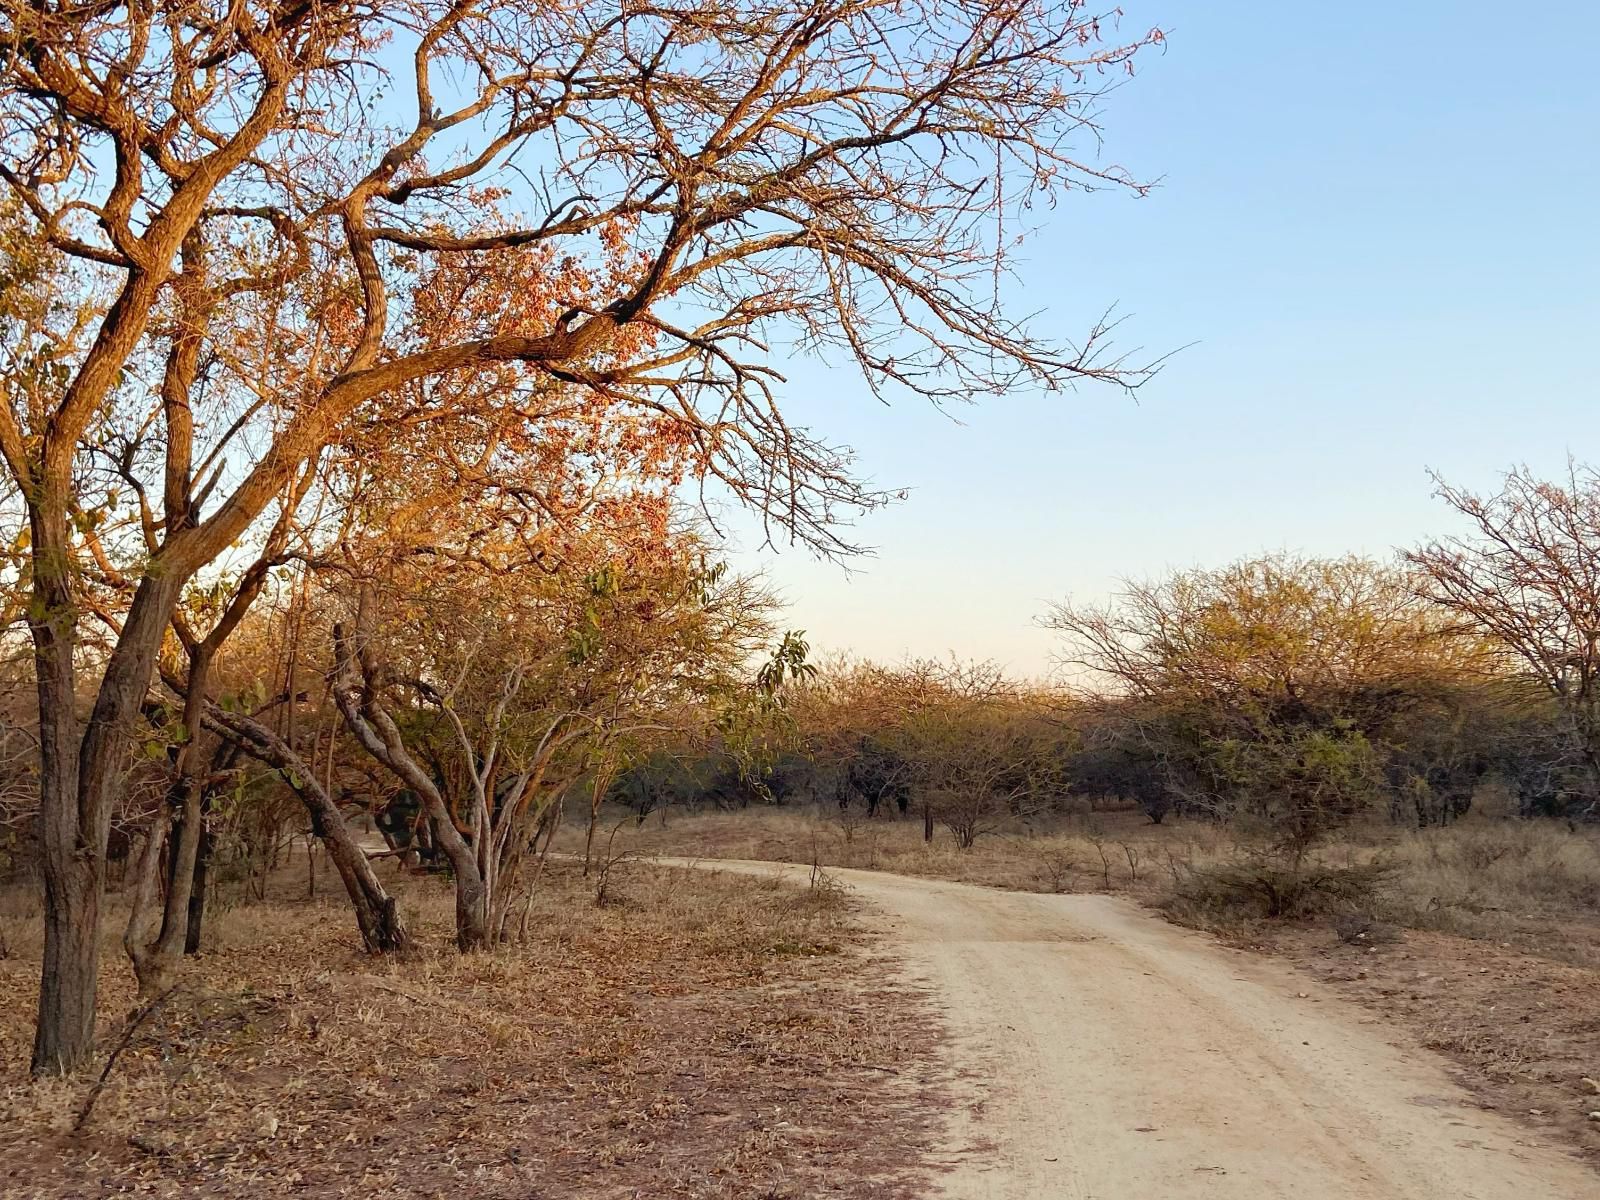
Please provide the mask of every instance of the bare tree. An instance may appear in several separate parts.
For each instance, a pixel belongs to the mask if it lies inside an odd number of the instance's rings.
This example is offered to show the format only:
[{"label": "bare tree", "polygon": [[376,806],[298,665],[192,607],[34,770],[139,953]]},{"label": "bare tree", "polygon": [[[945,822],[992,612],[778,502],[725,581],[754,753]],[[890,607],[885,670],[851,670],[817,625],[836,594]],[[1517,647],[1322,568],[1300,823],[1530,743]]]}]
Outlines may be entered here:
[{"label": "bare tree", "polygon": [[1463,624],[1497,642],[1553,698],[1564,724],[1568,754],[1584,776],[1589,803],[1600,797],[1600,473],[1570,460],[1565,479],[1555,482],[1537,479],[1525,465],[1507,472],[1498,492],[1483,496],[1449,484],[1435,474],[1438,497],[1471,523],[1471,533],[1427,543],[1405,556],[1421,575],[1421,593],[1453,613]]}]

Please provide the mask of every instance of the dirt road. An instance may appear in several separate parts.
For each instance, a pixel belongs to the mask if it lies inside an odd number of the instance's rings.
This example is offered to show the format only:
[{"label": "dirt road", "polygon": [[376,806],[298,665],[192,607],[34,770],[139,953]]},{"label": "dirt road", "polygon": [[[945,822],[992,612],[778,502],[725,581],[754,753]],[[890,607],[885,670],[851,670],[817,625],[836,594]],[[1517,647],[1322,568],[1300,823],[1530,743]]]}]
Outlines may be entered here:
[{"label": "dirt road", "polygon": [[[963,1200],[1268,1200],[1575,1200],[1600,1197],[1600,1175],[1500,1116],[1480,1110],[1448,1076],[1445,1064],[1282,964],[1218,946],[1112,897],[1034,895],[861,871],[829,871],[882,913],[893,952],[934,995],[952,1036],[950,1052],[968,1102],[952,1121],[940,1195]],[[774,864],[739,864],[737,870],[773,871]]]}]

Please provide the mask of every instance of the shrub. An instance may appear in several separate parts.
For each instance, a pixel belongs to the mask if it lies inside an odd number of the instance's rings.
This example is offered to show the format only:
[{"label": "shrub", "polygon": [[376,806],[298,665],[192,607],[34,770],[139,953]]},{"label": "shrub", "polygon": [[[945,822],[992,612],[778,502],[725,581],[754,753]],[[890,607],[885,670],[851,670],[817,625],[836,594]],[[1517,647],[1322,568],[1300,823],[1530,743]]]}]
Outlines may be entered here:
[{"label": "shrub", "polygon": [[1295,866],[1273,857],[1253,857],[1209,867],[1191,869],[1162,904],[1168,914],[1185,923],[1209,927],[1251,919],[1300,920],[1321,916],[1356,913],[1370,909],[1395,872],[1390,862],[1380,860],[1341,867],[1307,863]]}]

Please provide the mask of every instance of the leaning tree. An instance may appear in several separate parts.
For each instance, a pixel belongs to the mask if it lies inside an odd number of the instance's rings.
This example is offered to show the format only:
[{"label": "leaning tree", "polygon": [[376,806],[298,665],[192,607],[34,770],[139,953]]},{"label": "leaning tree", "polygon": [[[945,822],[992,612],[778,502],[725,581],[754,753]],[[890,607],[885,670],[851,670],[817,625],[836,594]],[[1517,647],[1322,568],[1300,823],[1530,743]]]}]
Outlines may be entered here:
[{"label": "leaning tree", "polygon": [[[484,379],[485,387],[456,389],[492,407],[525,383],[562,382],[693,447],[698,478],[720,480],[779,526],[836,549],[835,517],[874,498],[853,480],[847,455],[780,414],[781,361],[791,349],[845,354],[874,387],[961,398],[1021,384],[1138,383],[1143,374],[1107,352],[1103,328],[1064,350],[1019,327],[993,298],[1024,209],[1074,189],[1137,185],[1094,159],[1098,95],[1159,33],[1112,40],[1083,0],[846,0],[552,5],[540,0],[404,0],[379,6],[336,0],[156,0],[143,4],[5,1],[0,13],[0,206],[27,261],[4,274],[7,368],[0,450],[27,514],[29,610],[39,695],[40,795],[46,930],[35,1070],[76,1068],[92,1048],[98,934],[109,819],[158,655],[183,587],[261,525],[265,512],[348,421],[403,394],[426,405],[432,380]],[[82,655],[84,527],[123,529],[121,606],[103,656]],[[415,319],[446,295],[449,320]]]}]

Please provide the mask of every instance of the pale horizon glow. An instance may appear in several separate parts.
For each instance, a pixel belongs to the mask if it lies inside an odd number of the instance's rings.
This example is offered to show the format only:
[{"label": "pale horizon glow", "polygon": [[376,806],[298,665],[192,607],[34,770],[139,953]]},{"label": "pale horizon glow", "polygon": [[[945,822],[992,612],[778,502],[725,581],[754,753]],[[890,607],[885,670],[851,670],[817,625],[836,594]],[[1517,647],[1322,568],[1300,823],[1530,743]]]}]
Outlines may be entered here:
[{"label": "pale horizon glow", "polygon": [[1037,312],[1036,330],[1078,338],[1110,303],[1126,317],[1118,344],[1158,354],[1186,346],[1134,400],[1098,385],[1057,397],[1012,396],[945,415],[912,400],[881,406],[853,373],[794,362],[785,407],[791,418],[857,450],[863,472],[881,486],[909,488],[908,500],[861,520],[851,537],[878,550],[846,571],[797,549],[757,553],[754,526],[735,517],[736,567],[762,570],[789,604],[782,623],[807,630],[817,653],[992,658],[1029,677],[1049,671],[1055,641],[1033,621],[1053,599],[1104,600],[1119,581],[1271,551],[1386,556],[1453,526],[1426,473],[1482,489],[1517,462],[1554,475],[1569,456],[1600,461],[1593,423],[1600,394],[1589,361],[1600,311],[1600,229],[1591,212],[1600,187],[1600,83],[1589,56],[1600,35],[1600,9],[1563,1],[1520,13],[1514,29],[1502,5],[1433,2],[1393,7],[1216,5],[1188,8],[1163,0],[1125,5],[1124,28],[1168,27],[1171,46],[1105,102],[1105,158],[1162,184],[1151,196],[1072,196],[1040,221],[1007,294],[1015,313]]}]

